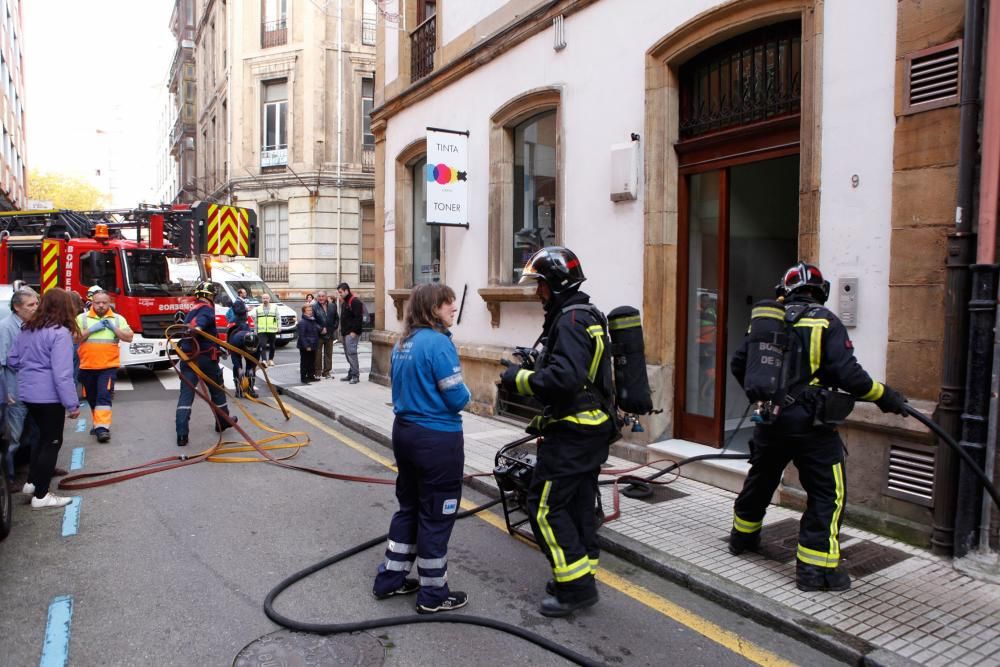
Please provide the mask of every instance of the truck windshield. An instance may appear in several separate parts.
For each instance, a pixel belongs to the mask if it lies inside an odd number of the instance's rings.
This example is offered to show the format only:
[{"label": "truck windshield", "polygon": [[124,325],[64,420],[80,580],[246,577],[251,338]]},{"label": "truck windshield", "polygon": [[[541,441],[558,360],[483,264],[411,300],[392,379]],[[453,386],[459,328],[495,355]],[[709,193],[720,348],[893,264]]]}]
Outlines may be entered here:
[{"label": "truck windshield", "polygon": [[137,296],[184,296],[187,292],[181,283],[171,281],[166,253],[154,250],[136,249],[123,251],[126,288],[126,294]]},{"label": "truck windshield", "polygon": [[238,295],[240,289],[246,290],[247,296],[247,301],[260,303],[261,295],[265,293],[269,295],[272,303],[276,303],[278,300],[273,293],[268,285],[262,281],[227,281],[227,284],[231,289],[234,296]]}]

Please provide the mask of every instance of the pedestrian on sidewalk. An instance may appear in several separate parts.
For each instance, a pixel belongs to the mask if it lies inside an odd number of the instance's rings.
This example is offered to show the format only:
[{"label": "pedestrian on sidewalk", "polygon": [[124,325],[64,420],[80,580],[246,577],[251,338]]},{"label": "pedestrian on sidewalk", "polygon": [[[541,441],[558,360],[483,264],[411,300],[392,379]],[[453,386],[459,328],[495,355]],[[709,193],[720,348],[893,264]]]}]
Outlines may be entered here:
[{"label": "pedestrian on sidewalk", "polygon": [[302,315],[297,325],[297,344],[300,354],[300,381],[304,384],[319,381],[315,374],[316,369],[317,347],[320,343],[320,334],[321,328],[317,320],[314,316],[314,308],[307,304],[302,307]]},{"label": "pedestrian on sidewalk", "polygon": [[31,453],[37,443],[38,435],[37,426],[28,413],[27,406],[19,398],[18,390],[17,371],[7,363],[9,354],[23,327],[36,313],[39,303],[38,295],[29,288],[23,288],[14,292],[11,301],[11,314],[0,323],[0,366],[3,370],[6,392],[5,401],[6,433],[9,446],[2,473],[7,475],[9,481],[13,483],[15,478],[15,455],[22,446],[26,446],[25,453]]},{"label": "pedestrian on sidewalk", "polygon": [[261,294],[261,304],[253,310],[254,328],[260,340],[260,358],[263,366],[274,366],[276,339],[280,326],[280,317],[277,307],[270,302],[270,294],[266,291]]},{"label": "pedestrian on sidewalk", "polygon": [[336,304],[331,302],[326,291],[319,291],[315,302],[311,303],[315,319],[320,328],[319,335],[319,340],[315,349],[314,375],[320,376],[324,379],[332,379],[333,357],[333,348],[340,322]]},{"label": "pedestrian on sidewalk", "polygon": [[242,304],[244,315],[247,311],[246,305],[247,293],[246,289],[241,287],[237,291],[237,296],[228,310],[226,314],[226,320],[228,324],[234,324],[237,320],[236,309],[238,304]]},{"label": "pedestrian on sidewalk", "polygon": [[25,323],[7,359],[7,364],[17,371],[19,395],[39,429],[39,444],[32,449],[28,480],[22,489],[23,493],[32,495],[31,504],[33,509],[63,507],[71,502],[71,498],[56,496],[50,492],[50,484],[55,471],[58,454],[63,441],[63,431],[66,418],[76,419],[79,415],[79,400],[73,377],[73,339],[80,336],[73,305],[68,293],[60,288],[50,288],[43,296],[34,317]]},{"label": "pedestrian on sidewalk", "polygon": [[[744,388],[754,387],[754,371],[748,371],[748,355],[759,354],[753,320],[773,318],[792,330],[790,349],[796,358],[788,360],[791,368],[786,395],[794,401],[785,401],[779,412],[760,415],[750,443],[750,470],[736,502],[728,549],[735,555],[759,549],[761,528],[766,509],[788,463],[794,462],[808,501],[800,522],[796,567],[796,585],[802,591],[845,591],[851,587],[850,577],[840,562],[839,536],[846,499],[846,486],[844,446],[836,427],[853,408],[853,399],[832,390],[843,389],[858,400],[872,401],[884,412],[903,414],[905,397],[887,385],[873,380],[857,361],[845,325],[824,305],[828,298],[830,285],[816,266],[800,262],[786,271],[777,288],[780,300],[760,302],[752,310],[751,328],[731,360],[731,372]],[[831,414],[834,401],[849,400],[839,416]],[[747,397],[753,402],[762,400],[750,389]],[[768,353],[775,348],[770,344],[763,352]]]},{"label": "pedestrian on sidewalk", "polygon": [[537,462],[527,495],[530,521],[536,540],[554,572],[539,609],[542,615],[560,618],[599,601],[594,573],[599,562],[597,501],[599,468],[608,458],[610,443],[619,436],[611,406],[613,393],[610,345],[605,318],[579,286],[586,280],[578,257],[566,247],[554,246],[539,249],[524,266],[520,284],[534,283],[545,312],[542,337],[546,344],[531,368],[510,364],[499,382],[510,392],[534,397],[544,405],[543,415],[534,418],[527,430],[542,437],[538,447]]},{"label": "pedestrian on sidewalk", "polygon": [[359,298],[353,294],[348,283],[342,281],[337,288],[341,304],[340,323],[345,355],[349,365],[349,369],[347,377],[340,379],[356,385],[359,381],[358,345],[363,329],[365,307]]},{"label": "pedestrian on sidewalk", "polygon": [[79,349],[80,365],[79,377],[85,397],[91,407],[93,427],[91,433],[101,443],[110,441],[112,417],[112,405],[116,377],[120,364],[119,341],[130,342],[134,335],[125,318],[112,311],[109,293],[101,291],[92,295],[90,310],[77,316],[77,326],[81,332]]},{"label": "pedestrian on sidewalk", "polygon": [[[460,411],[472,397],[463,380],[459,358],[448,328],[453,325],[457,310],[453,289],[443,284],[423,284],[414,289],[408,302],[402,335],[392,352],[391,372],[394,419],[392,441],[397,468],[396,493],[400,508],[391,519],[384,562],[379,566],[372,595],[381,600],[395,595],[417,593],[416,608],[418,613],[426,614],[457,609],[467,605],[467,593],[450,590],[447,581],[447,548],[461,500],[464,465],[464,441]],[[406,578],[416,560],[418,579]]]}]

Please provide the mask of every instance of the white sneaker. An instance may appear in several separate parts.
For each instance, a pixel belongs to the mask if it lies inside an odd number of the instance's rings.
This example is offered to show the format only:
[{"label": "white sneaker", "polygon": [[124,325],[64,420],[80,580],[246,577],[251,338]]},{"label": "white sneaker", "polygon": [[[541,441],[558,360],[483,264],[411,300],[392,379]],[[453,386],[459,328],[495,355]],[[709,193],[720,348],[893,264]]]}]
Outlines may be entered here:
[{"label": "white sneaker", "polygon": [[40,499],[33,497],[31,501],[32,509],[57,508],[66,506],[72,502],[72,498],[56,496],[50,492],[44,497]]},{"label": "white sneaker", "polygon": [[23,486],[21,493],[33,496],[35,489],[35,485],[31,483],[26,482]]}]

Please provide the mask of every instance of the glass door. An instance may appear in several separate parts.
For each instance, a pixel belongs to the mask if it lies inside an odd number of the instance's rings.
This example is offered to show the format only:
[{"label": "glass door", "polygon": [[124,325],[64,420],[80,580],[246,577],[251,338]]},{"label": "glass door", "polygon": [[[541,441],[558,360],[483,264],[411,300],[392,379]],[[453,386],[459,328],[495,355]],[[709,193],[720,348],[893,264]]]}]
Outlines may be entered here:
[{"label": "glass door", "polygon": [[753,302],[774,296],[773,288],[784,270],[797,260],[798,218],[798,154],[681,175],[679,218],[680,222],[678,272],[682,282],[678,289],[677,388],[675,395],[675,437],[716,446],[728,443],[733,450],[745,450],[750,431],[749,419],[742,419],[748,404],[742,389],[729,372],[729,359],[741,341],[747,327]]}]

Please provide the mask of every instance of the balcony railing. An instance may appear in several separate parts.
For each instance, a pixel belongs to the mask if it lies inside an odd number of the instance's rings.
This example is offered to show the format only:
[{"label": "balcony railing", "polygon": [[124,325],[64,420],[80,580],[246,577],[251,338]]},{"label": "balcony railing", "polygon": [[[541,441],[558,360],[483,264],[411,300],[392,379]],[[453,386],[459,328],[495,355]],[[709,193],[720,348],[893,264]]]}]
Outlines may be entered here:
[{"label": "balcony railing", "polygon": [[415,29],[411,35],[411,81],[415,81],[431,73],[434,66],[434,54],[436,47],[436,15],[428,18]]},{"label": "balcony railing", "polygon": [[261,27],[261,48],[269,48],[287,44],[287,23],[286,19],[278,19],[280,20],[262,22]]},{"label": "balcony railing", "polygon": [[363,19],[362,24],[362,44],[367,45],[375,45],[376,41],[376,21],[371,19]]},{"label": "balcony railing", "polygon": [[287,148],[267,149],[262,149],[260,156],[260,167],[266,167],[283,166],[287,165],[287,155],[288,151]]},{"label": "balcony railing", "polygon": [[288,263],[282,263],[274,264],[260,263],[261,276],[265,282],[288,282]]},{"label": "balcony railing", "polygon": [[367,173],[374,173],[375,169],[375,152],[373,146],[364,146],[362,153],[362,172]]}]

